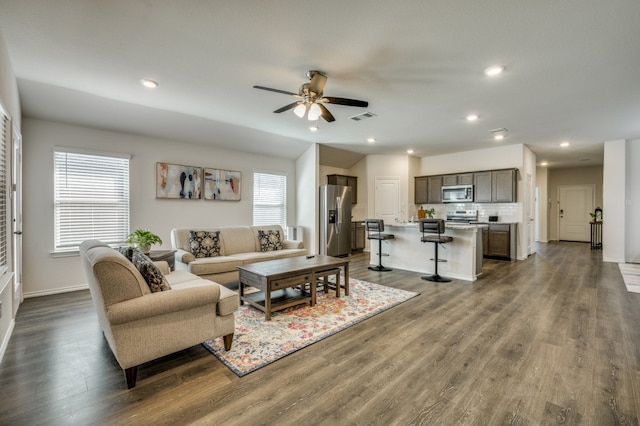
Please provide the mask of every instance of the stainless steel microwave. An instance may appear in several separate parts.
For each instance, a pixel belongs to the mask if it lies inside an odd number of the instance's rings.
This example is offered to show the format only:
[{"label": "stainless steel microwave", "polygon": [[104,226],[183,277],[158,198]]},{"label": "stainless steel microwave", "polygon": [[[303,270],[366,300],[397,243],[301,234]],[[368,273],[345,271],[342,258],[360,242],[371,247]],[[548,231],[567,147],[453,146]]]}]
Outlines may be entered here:
[{"label": "stainless steel microwave", "polygon": [[442,203],[457,203],[474,202],[474,185],[455,185],[453,186],[442,186]]}]

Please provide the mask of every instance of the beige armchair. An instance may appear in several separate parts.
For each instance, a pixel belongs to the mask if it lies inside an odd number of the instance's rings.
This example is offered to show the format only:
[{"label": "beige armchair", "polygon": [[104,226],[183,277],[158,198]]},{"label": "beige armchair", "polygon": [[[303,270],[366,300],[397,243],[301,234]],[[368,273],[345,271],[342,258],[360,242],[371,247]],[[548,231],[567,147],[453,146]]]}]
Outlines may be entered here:
[{"label": "beige armchair", "polygon": [[82,243],[80,249],[83,266],[87,275],[91,294],[104,335],[117,361],[125,373],[128,389],[136,385],[137,367],[141,364],[217,337],[223,336],[225,349],[230,350],[235,327],[234,314],[239,305],[238,294],[218,284],[201,278],[186,271],[169,272],[166,262],[158,262],[172,290],[152,293],[140,272],[124,255],[97,240],[90,240]]}]

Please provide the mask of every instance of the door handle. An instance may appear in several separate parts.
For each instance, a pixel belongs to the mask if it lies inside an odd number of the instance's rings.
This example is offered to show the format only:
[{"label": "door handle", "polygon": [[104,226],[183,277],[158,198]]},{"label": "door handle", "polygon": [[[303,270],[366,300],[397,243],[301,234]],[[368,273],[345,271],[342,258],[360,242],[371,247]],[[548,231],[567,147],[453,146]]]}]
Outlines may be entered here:
[{"label": "door handle", "polygon": [[16,235],[22,235],[22,231],[14,231],[13,234]]}]

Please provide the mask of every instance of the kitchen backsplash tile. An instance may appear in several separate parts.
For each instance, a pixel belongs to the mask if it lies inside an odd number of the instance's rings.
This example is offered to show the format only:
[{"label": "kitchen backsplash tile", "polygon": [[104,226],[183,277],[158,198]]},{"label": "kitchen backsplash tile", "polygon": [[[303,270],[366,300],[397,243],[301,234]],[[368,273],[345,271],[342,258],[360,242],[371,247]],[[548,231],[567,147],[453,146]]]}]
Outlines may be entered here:
[{"label": "kitchen backsplash tile", "polygon": [[[452,203],[447,204],[440,204],[422,205],[424,209],[435,208],[434,218],[446,219],[447,213],[453,210],[478,210],[478,221],[483,222],[488,222],[489,216],[498,216],[498,222],[503,222],[518,223],[522,222],[522,203],[462,203],[458,204]],[[417,219],[417,210],[414,215]]]}]

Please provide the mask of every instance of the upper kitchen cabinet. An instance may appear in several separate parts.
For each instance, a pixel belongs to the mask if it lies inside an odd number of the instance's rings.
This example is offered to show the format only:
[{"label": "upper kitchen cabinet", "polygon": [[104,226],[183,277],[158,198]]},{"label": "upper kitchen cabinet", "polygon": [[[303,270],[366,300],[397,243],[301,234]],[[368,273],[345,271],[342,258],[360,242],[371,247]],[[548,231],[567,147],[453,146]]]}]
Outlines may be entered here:
[{"label": "upper kitchen cabinet", "polygon": [[500,203],[516,202],[517,172],[515,169],[509,169],[507,170],[498,170],[492,172],[492,202]]},{"label": "upper kitchen cabinet", "polygon": [[428,176],[428,200],[427,204],[436,204],[442,202],[442,196],[443,176]]},{"label": "upper kitchen cabinet", "polygon": [[415,177],[414,194],[414,204],[428,204],[428,178],[424,176],[419,177]]},{"label": "upper kitchen cabinet", "polygon": [[445,186],[464,185],[468,185],[473,184],[474,177],[473,173],[464,173],[466,174],[445,175],[442,177],[443,179],[442,185]]},{"label": "upper kitchen cabinet", "polygon": [[478,203],[489,203],[493,200],[491,199],[492,189],[492,180],[491,171],[486,171],[484,172],[480,172],[474,173],[474,201]]},{"label": "upper kitchen cabinet", "polygon": [[474,173],[474,201],[478,203],[507,203],[516,201],[517,175],[517,170],[513,169],[506,169],[504,170],[499,170],[479,172]]},{"label": "upper kitchen cabinet", "polygon": [[353,176],[342,175],[336,174],[327,175],[327,180],[328,184],[333,185],[350,186],[352,189],[352,204],[357,204],[357,177]]}]

